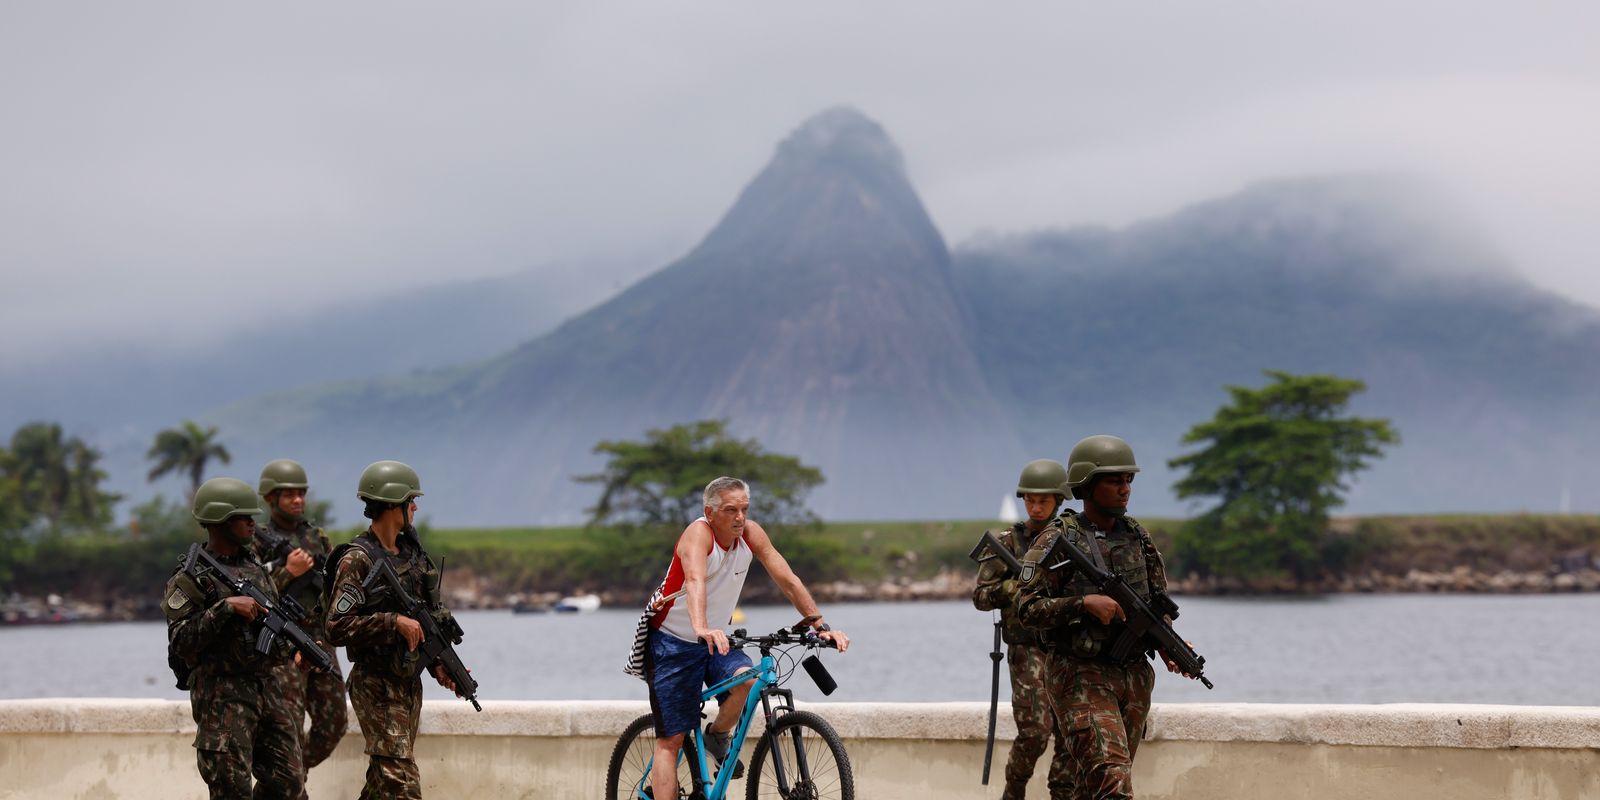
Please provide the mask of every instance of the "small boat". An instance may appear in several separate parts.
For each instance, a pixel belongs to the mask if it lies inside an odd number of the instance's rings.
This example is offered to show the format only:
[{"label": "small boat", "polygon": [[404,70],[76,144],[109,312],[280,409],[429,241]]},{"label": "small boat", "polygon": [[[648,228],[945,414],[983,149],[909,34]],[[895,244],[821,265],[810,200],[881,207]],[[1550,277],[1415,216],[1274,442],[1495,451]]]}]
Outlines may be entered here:
[{"label": "small boat", "polygon": [[594,594],[571,596],[562,598],[554,607],[554,611],[561,613],[570,613],[591,612],[599,609],[601,605],[601,600],[599,596]]},{"label": "small boat", "polygon": [[523,614],[546,613],[551,611],[552,607],[548,605],[532,603],[516,603],[510,608],[514,614]]}]

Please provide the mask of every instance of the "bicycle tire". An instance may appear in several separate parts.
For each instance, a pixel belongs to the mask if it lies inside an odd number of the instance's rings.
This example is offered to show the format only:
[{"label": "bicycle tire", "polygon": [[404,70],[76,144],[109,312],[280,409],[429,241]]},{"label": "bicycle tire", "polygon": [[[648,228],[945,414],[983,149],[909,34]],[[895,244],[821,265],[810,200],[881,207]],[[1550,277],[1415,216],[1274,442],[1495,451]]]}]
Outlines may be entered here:
[{"label": "bicycle tire", "polygon": [[[608,763],[605,797],[609,800],[638,800],[634,790],[645,777],[645,771],[653,757],[655,740],[653,716],[646,714],[632,721],[616,742]],[[671,800],[683,800],[700,796],[689,765],[695,754],[693,737],[685,737],[684,750],[687,757],[680,759],[678,766],[679,794]]]},{"label": "bicycle tire", "polygon": [[[838,734],[823,718],[809,711],[791,711],[780,716],[769,732],[761,737],[756,747],[746,779],[746,800],[854,800],[853,774],[848,755]],[[788,786],[787,791],[778,784],[777,763],[781,763]]]}]

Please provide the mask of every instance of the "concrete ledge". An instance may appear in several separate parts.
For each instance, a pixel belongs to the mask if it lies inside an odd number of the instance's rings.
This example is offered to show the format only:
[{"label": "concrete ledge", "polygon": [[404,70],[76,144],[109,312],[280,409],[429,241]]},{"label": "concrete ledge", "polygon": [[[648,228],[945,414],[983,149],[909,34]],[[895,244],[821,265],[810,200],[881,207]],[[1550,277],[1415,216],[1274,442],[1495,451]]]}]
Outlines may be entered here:
[{"label": "concrete ledge", "polygon": [[[1327,800],[1331,798],[1374,800],[1544,798],[1600,798],[1600,708],[1449,705],[1367,705],[1157,704],[1134,767],[1140,800]],[[44,699],[0,701],[0,800],[78,797],[139,799],[204,798],[191,747],[194,726],[187,701]],[[639,701],[490,701],[480,715],[461,701],[427,701],[417,755],[428,797],[581,798],[599,795],[614,737],[648,707]],[[908,798],[995,798],[1014,731],[1008,708],[1002,708],[992,785],[979,786],[987,704],[802,703],[824,715],[845,739],[857,777],[857,796],[881,800]],[[353,725],[331,761],[313,771],[308,791],[313,796],[354,796],[366,770],[361,737]],[[1041,763],[1029,796],[1046,796]]]},{"label": "concrete ledge", "polygon": [[1497,749],[1511,748],[1600,749],[1600,709],[1588,707],[1553,707],[1417,704],[1360,705],[1221,704],[1155,704],[1146,739],[1161,741],[1263,742],[1328,745]]},{"label": "concrete ledge", "polygon": [[[1421,704],[1361,705],[1231,704],[1157,704],[1153,708],[1146,737],[1147,741],[1242,742],[1392,747],[1600,749],[1600,708]],[[482,714],[459,701],[425,701],[422,735],[554,737],[614,736],[636,717],[649,711],[647,703],[636,701],[485,701]],[[59,733],[194,733],[195,727],[187,701],[162,700],[78,699],[0,700],[0,735]],[[799,703],[799,707],[821,712],[845,739],[907,739],[937,741],[981,741],[986,731],[987,704],[955,701],[951,703]],[[996,738],[1010,742],[1016,735],[1008,707],[1002,704]],[[350,733],[359,733],[351,713]]]}]

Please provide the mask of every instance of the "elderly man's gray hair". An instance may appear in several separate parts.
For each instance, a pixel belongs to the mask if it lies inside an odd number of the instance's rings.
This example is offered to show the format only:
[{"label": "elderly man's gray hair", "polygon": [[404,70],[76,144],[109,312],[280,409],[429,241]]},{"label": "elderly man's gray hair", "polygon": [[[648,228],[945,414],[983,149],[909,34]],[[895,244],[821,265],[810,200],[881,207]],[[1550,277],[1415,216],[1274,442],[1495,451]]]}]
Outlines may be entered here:
[{"label": "elderly man's gray hair", "polygon": [[710,482],[706,487],[703,493],[703,504],[714,511],[720,509],[723,504],[723,494],[732,490],[740,490],[749,493],[749,486],[743,481],[735,477],[721,476]]}]

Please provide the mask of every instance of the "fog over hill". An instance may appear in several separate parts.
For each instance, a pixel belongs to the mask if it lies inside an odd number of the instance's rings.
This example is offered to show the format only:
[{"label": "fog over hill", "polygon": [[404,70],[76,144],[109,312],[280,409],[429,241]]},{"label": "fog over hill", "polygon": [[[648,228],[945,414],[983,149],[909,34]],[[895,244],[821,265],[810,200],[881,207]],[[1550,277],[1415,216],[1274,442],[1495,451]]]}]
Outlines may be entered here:
[{"label": "fog over hill", "polygon": [[[817,511],[830,518],[968,518],[988,516],[1028,458],[1063,457],[1077,438],[1104,431],[1129,438],[1145,466],[1134,507],[1145,515],[1180,513],[1164,465],[1187,426],[1211,416],[1229,383],[1260,384],[1262,369],[1333,372],[1369,382],[1357,411],[1393,418],[1405,441],[1354,489],[1350,511],[1551,510],[1564,483],[1579,508],[1600,507],[1600,473],[1584,444],[1600,440],[1592,411],[1600,397],[1600,314],[1531,288],[1477,232],[1474,222],[1424,183],[1397,176],[1338,176],[1267,183],[1124,229],[1078,229],[980,237],[950,251],[907,178],[903,156],[880,126],[855,110],[835,107],[795,129],[696,248],[627,289],[517,347],[464,355],[438,367],[261,394],[206,414],[234,450],[236,475],[277,456],[301,459],[321,496],[336,498],[342,523],[359,519],[349,489],[362,465],[382,457],[411,461],[426,483],[425,515],[444,525],[553,523],[576,521],[595,494],[570,478],[596,468],[593,444],[700,417],[727,418],[733,431],[821,467],[829,480],[815,495]],[[463,320],[443,319],[398,331],[403,342],[453,338]]]},{"label": "fog over hill", "polygon": [[274,389],[299,388],[341,379],[366,378],[448,366],[483,358],[548,331],[616,289],[587,279],[587,265],[548,264],[496,277],[443,282],[410,290],[375,285],[361,301],[333,305],[314,295],[316,286],[265,275],[257,292],[237,300],[243,330],[214,338],[173,341],[163,349],[115,339],[90,352],[65,351],[46,359],[0,363],[0,430],[9,431],[30,420],[47,419],[84,433],[103,447],[116,448],[148,443],[156,428]]},{"label": "fog over hill", "polygon": [[[554,331],[486,364],[412,379],[366,382],[309,396],[303,393],[260,399],[217,415],[252,451],[273,442],[348,474],[382,453],[414,461],[431,478],[430,506],[443,516],[468,521],[573,520],[591,500],[591,491],[569,478],[598,465],[590,451],[599,439],[637,436],[647,429],[705,417],[729,418],[734,431],[823,467],[830,482],[816,497],[820,512],[833,516],[919,516],[960,514],[969,504],[994,505],[993,488],[972,484],[971,475],[1010,471],[1025,453],[1003,407],[990,392],[974,350],[971,317],[954,287],[946,245],[907,180],[901,156],[877,123],[842,107],[818,114],[790,136],[705,239],[686,256]],[[882,477],[901,474],[916,482],[892,501],[883,497]],[[280,429],[254,425],[284,407]],[[928,470],[958,454],[963,466]]]},{"label": "fog over hill", "polygon": [[[1146,483],[1165,488],[1171,479],[1161,462],[1178,453],[1181,434],[1226,400],[1223,384],[1261,385],[1263,369],[1330,372],[1365,380],[1370,390],[1356,399],[1358,412],[1394,419],[1404,443],[1362,478],[1350,498],[1353,511],[1554,510],[1564,485],[1581,507],[1600,505],[1593,487],[1600,475],[1585,447],[1600,431],[1592,412],[1600,396],[1600,313],[1531,287],[1476,233],[1472,223],[1426,185],[1394,176],[1346,176],[1269,183],[1122,231],[1080,230],[991,238],[960,248],[955,259],[957,277],[983,331],[979,348],[992,381],[1006,389],[1018,415],[1035,415],[1053,428],[1135,432]],[[1050,318],[1052,331],[1023,358],[1001,326],[1017,318]],[[1164,490],[1141,495],[1141,504],[1172,508]],[[1042,372],[1034,368],[1040,357],[1060,367]]]}]

